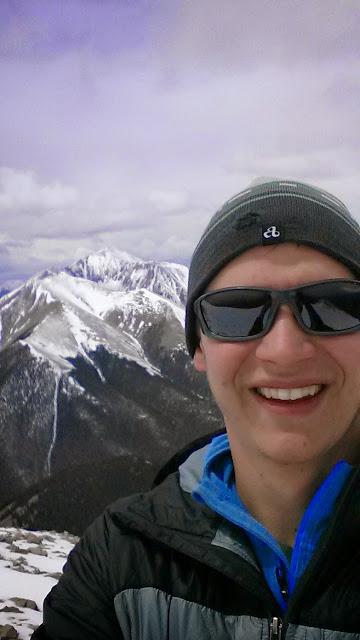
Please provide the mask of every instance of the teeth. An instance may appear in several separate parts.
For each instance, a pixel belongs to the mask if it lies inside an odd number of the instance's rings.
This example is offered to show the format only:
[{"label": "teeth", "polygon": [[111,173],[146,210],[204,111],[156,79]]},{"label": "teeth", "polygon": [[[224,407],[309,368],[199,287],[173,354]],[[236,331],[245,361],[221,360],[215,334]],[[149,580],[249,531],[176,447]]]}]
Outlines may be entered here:
[{"label": "teeth", "polygon": [[322,385],[317,384],[302,388],[298,388],[288,389],[262,387],[256,389],[259,394],[264,397],[268,399],[273,399],[289,401],[290,400],[296,400],[304,397],[313,396],[317,394],[321,391]]}]

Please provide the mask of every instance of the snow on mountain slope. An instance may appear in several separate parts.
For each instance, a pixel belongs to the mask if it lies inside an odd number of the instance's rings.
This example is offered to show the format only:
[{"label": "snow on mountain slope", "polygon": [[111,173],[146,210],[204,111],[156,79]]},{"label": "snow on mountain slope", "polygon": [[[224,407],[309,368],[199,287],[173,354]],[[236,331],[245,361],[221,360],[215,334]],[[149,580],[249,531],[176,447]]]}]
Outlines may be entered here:
[{"label": "snow on mountain slope", "polygon": [[113,252],[105,249],[98,253],[78,261],[64,271],[75,276],[96,282],[102,282],[111,288],[126,291],[145,289],[154,293],[181,306],[185,305],[188,274],[188,268],[182,265],[166,262],[145,261],[121,251]]},{"label": "snow on mountain slope", "polygon": [[148,370],[152,375],[159,374],[158,370],[149,363],[139,342],[129,334],[126,328],[118,330],[111,327],[102,317],[103,313],[113,308],[118,296],[105,291],[100,290],[98,285],[90,281],[79,281],[64,274],[60,274],[44,280],[41,286],[49,293],[54,301],[61,302],[61,311],[49,314],[24,340],[34,351],[63,368],[69,368],[69,358],[73,358],[80,354],[86,359],[100,346],[104,346],[109,352],[131,360]]},{"label": "snow on mountain slope", "polygon": [[42,622],[42,610],[44,598],[58,580],[67,557],[77,540],[73,535],[41,531],[31,532],[21,529],[0,527],[0,626],[11,625],[18,633],[19,640],[28,640],[33,632]]},{"label": "snow on mountain slope", "polygon": [[[145,262],[119,251],[115,256],[106,250],[87,258],[56,274],[47,272],[31,279],[27,284],[0,301],[1,339],[1,350],[18,340],[30,347],[33,353],[46,359],[62,371],[72,369],[69,360],[79,354],[86,358],[99,347],[103,346],[110,352],[135,362],[146,369],[152,375],[160,375],[159,369],[149,362],[141,345],[139,327],[141,321],[151,325],[154,317],[161,315],[183,327],[184,321],[183,302],[185,298],[187,275],[186,267],[164,263]],[[107,321],[115,315],[122,320],[116,323]]]},{"label": "snow on mountain slope", "polygon": [[[184,334],[184,304],[188,270],[183,266],[142,261],[119,253],[114,257],[105,251],[57,273],[43,272],[0,300],[0,476],[0,505],[9,503],[32,485],[38,485],[49,478],[68,469],[74,469],[81,464],[92,465],[122,456],[137,457],[158,468],[171,455],[193,437],[217,428],[218,421],[204,375],[195,371],[186,349]],[[132,492],[134,474],[125,471],[124,492]],[[66,494],[61,512],[64,523],[56,526],[67,529]],[[148,482],[142,469],[141,486]],[[43,522],[51,518],[50,509]],[[22,516],[14,524],[23,524]]]}]

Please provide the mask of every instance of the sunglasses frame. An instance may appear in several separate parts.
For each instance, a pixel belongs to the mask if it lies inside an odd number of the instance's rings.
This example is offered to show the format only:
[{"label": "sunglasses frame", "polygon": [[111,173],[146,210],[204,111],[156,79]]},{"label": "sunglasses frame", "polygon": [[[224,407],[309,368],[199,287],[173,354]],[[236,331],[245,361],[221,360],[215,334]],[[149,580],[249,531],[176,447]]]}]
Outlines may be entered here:
[{"label": "sunglasses frame", "polygon": [[[194,310],[203,334],[216,340],[230,342],[243,342],[257,339],[266,335],[271,329],[280,305],[285,304],[289,306],[298,324],[305,333],[320,337],[333,337],[347,334],[354,333],[360,330],[360,320],[356,327],[344,329],[328,331],[317,331],[309,328],[303,323],[295,301],[296,293],[301,290],[306,289],[325,284],[328,286],[333,285],[338,290],[336,285],[343,284],[355,284],[359,286],[359,306],[360,304],[360,280],[339,278],[340,279],[328,279],[304,284],[296,287],[285,289],[274,289],[262,287],[241,286],[237,287],[230,287],[209,291],[197,298],[194,303]],[[260,332],[254,335],[248,336],[234,336],[229,337],[216,334],[209,329],[206,323],[201,305],[202,301],[213,294],[221,293],[227,291],[261,291],[271,296],[271,304],[265,328]]]}]

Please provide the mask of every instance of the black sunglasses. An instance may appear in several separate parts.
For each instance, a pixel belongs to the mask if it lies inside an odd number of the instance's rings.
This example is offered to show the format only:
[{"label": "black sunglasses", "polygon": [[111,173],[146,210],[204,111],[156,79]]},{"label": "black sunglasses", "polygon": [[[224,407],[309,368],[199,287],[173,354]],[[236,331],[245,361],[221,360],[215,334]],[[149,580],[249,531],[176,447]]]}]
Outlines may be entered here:
[{"label": "black sunglasses", "polygon": [[241,287],[227,288],[208,292],[198,298],[194,304],[194,309],[204,334],[217,340],[230,341],[244,341],[256,339],[265,335],[270,330],[280,304],[285,304],[290,307],[299,325],[307,334],[319,336],[332,336],[350,333],[360,330],[360,281],[344,279],[331,279],[282,290],[253,287]]}]

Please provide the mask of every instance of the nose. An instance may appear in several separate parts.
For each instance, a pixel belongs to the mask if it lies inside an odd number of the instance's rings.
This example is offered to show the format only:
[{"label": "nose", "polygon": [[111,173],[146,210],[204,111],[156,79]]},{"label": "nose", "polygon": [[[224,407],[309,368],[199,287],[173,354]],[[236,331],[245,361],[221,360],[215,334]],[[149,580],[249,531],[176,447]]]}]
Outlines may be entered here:
[{"label": "nose", "polygon": [[290,308],[286,305],[281,305],[278,311],[273,324],[269,332],[260,339],[256,351],[256,355],[259,359],[269,361],[286,366],[290,366],[298,362],[312,358],[315,351],[315,343],[313,336],[307,335],[298,324]]}]

